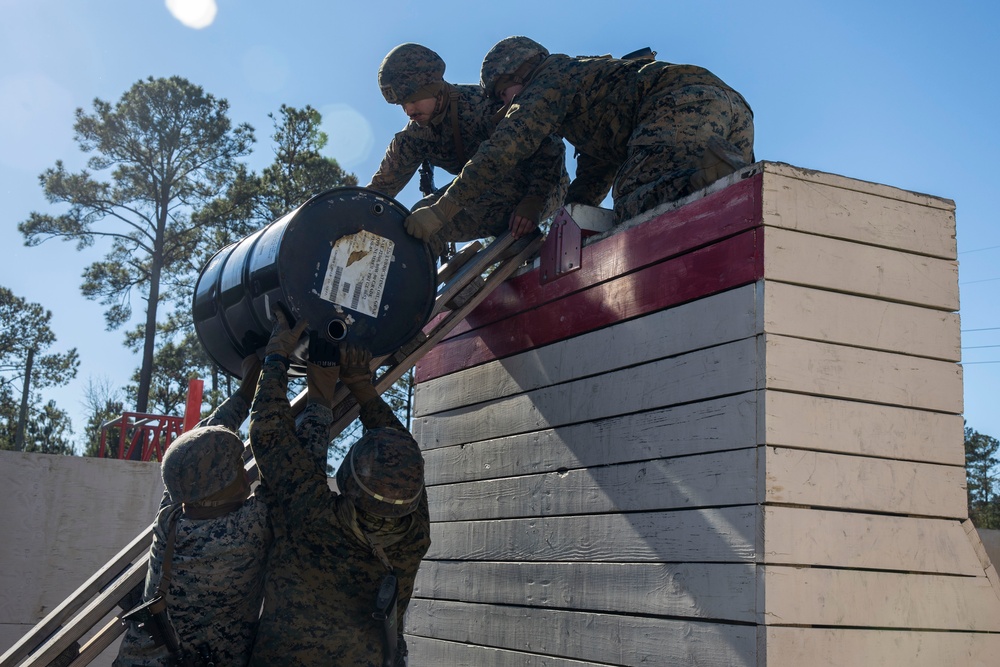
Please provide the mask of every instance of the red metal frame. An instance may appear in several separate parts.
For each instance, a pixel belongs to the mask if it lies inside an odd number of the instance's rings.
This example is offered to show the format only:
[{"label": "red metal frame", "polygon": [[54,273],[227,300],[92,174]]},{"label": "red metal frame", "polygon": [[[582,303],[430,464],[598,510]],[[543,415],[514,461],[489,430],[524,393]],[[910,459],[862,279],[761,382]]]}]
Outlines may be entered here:
[{"label": "red metal frame", "polygon": [[163,454],[169,446],[184,430],[184,421],[182,417],[178,417],[140,413],[126,412],[121,416],[102,425],[99,452],[99,457],[107,457],[107,434],[109,429],[117,427],[119,431],[117,454],[113,457],[130,461],[138,448],[140,461],[162,460]]}]

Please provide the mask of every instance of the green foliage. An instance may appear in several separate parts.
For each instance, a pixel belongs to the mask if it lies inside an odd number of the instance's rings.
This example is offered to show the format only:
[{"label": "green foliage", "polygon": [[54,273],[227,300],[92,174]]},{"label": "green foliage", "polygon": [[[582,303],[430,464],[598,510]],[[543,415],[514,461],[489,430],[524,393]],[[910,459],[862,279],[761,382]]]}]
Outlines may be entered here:
[{"label": "green foliage", "polygon": [[158,307],[162,298],[170,296],[178,280],[182,286],[191,270],[190,258],[196,255],[204,230],[191,220],[190,212],[217,197],[238,169],[236,159],[247,154],[254,140],[252,127],[245,124],[233,128],[228,118],[228,102],[213,97],[181,77],[154,78],[135,83],[115,105],[95,98],[93,114],[77,108],[74,128],[79,149],[90,155],[87,170],[69,174],[61,160],[39,177],[48,202],[70,206],[67,212],[57,215],[34,213],[18,225],[27,246],[35,246],[51,238],[75,241],[79,250],[90,246],[100,237],[111,245],[105,256],[85,269],[82,294],[104,305],[107,328],[116,329],[131,319],[133,288],[145,298],[145,335],[136,404],[138,411],[145,412],[152,373]]},{"label": "green foliage", "polygon": [[[72,430],[68,415],[51,401],[41,405],[39,389],[66,384],[76,376],[80,364],[75,347],[64,353],[47,353],[57,340],[50,327],[52,313],[36,303],[31,303],[15,295],[8,288],[0,287],[0,449],[18,449],[17,436],[18,425],[21,421],[24,451],[43,451],[51,453],[73,453],[66,437]],[[22,423],[22,404],[25,409]]]},{"label": "green foliage", "polygon": [[970,518],[977,527],[982,528],[1000,529],[1000,496],[998,496],[998,480],[996,470],[998,462],[997,453],[1000,448],[1000,442],[995,438],[979,433],[966,425],[965,430],[965,450],[969,511]]}]

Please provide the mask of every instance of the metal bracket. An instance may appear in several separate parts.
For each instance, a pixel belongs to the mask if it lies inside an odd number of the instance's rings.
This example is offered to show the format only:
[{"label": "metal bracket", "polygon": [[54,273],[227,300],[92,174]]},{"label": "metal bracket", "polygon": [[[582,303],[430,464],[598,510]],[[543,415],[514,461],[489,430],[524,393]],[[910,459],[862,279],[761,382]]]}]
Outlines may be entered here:
[{"label": "metal bracket", "polygon": [[546,284],[562,276],[579,269],[582,255],[582,231],[569,213],[565,208],[561,208],[552,222],[540,254],[540,272],[539,276],[540,284]]}]

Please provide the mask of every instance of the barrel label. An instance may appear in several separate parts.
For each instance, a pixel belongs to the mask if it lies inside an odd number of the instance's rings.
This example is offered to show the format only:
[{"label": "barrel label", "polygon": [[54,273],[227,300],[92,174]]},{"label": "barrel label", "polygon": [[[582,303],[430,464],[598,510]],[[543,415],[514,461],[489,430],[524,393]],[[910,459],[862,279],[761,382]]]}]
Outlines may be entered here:
[{"label": "barrel label", "polygon": [[335,304],[377,318],[390,266],[393,259],[394,241],[363,230],[343,237],[334,242],[320,294],[322,298]]}]

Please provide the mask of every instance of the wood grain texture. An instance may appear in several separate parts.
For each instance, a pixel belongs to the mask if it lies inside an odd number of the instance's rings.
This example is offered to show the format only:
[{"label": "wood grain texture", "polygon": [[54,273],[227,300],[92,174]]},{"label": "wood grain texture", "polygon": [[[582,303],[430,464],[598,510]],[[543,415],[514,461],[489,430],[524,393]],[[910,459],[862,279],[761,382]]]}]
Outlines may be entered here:
[{"label": "wood grain texture", "polygon": [[780,448],[766,447],[764,451],[764,483],[762,500],[766,503],[795,504],[829,508],[949,518],[961,520],[967,518],[967,499],[965,467],[903,461]]},{"label": "wood grain texture", "polygon": [[772,169],[769,164],[764,170],[762,183],[763,219],[765,225],[781,227],[952,260],[956,258],[957,248],[955,229],[954,202],[885,186],[832,175],[793,169]]},{"label": "wood grain texture", "polygon": [[960,414],[963,408],[962,367],[954,363],[766,334],[764,338],[764,351],[760,359],[767,388],[809,394]]},{"label": "wood grain texture", "polygon": [[804,285],[846,293],[935,308],[949,312],[959,310],[957,261],[941,259],[772,227],[764,227],[764,279]]},{"label": "wood grain texture", "polygon": [[436,560],[656,562],[751,562],[756,558],[759,509],[755,506],[712,509],[535,518],[431,523],[432,545],[424,558]]},{"label": "wood grain texture", "polygon": [[756,296],[753,284],[741,287],[517,354],[504,359],[462,369],[445,376],[420,381],[415,388],[415,400],[420,403],[422,411],[430,413],[532,390],[691,351],[753,336],[756,332]]},{"label": "wood grain texture", "polygon": [[963,416],[901,407],[768,390],[757,403],[763,412],[759,422],[762,427],[760,442],[767,444],[902,460],[920,461],[965,466]]},{"label": "wood grain texture", "polygon": [[768,625],[803,625],[969,631],[1000,633],[1000,601],[985,576],[972,577],[765,565],[758,570],[758,590],[766,593],[758,622]]},{"label": "wood grain texture", "polygon": [[754,504],[757,493],[757,448],[748,449],[571,470],[564,470],[500,479],[435,486],[427,489],[432,521],[450,521],[626,512]]},{"label": "wood grain texture", "polygon": [[752,230],[719,242],[592,286],[540,307],[508,314],[505,318],[463,334],[445,339],[426,355],[417,366],[416,379],[420,382],[478,364],[508,356],[626,320],[755,281],[760,275],[758,264],[759,232]]},{"label": "wood grain texture", "polygon": [[865,348],[957,362],[961,360],[960,324],[958,314],[944,311],[771,281],[763,283],[762,308],[758,311],[764,316],[759,331]]},{"label": "wood grain texture", "polygon": [[415,597],[489,604],[518,605],[575,610],[737,621],[753,623],[755,619],[755,570],[753,564],[690,563],[686,564],[642,563],[591,563],[467,562],[425,560],[419,569],[414,592]]},{"label": "wood grain texture", "polygon": [[510,397],[428,415],[421,404],[416,404],[412,428],[414,437],[426,449],[495,438],[692,402],[753,390],[757,387],[756,366],[758,351],[754,338],[739,341],[661,360],[655,362],[544,388]]},{"label": "wood grain texture", "polygon": [[416,599],[411,601],[407,621],[407,631],[413,634],[469,644],[484,645],[573,659],[584,659],[612,665],[656,665],[664,667],[698,665],[710,667],[756,667],[756,634],[754,626],[541,609],[496,605],[483,605]]},{"label": "wood grain texture", "polygon": [[411,635],[406,637],[407,646],[409,651],[409,665],[438,665],[450,667],[607,667],[607,663],[598,663],[560,658],[518,651],[441,640]]},{"label": "wood grain texture", "polygon": [[756,445],[756,391],[660,409],[464,444],[424,450],[426,484],[433,485],[563,470],[750,447]]},{"label": "wood grain texture", "polygon": [[964,536],[961,521],[846,512],[795,507],[768,506],[763,509],[763,535],[762,562],[773,564],[919,572],[968,576],[982,576],[984,571],[969,540]]}]

